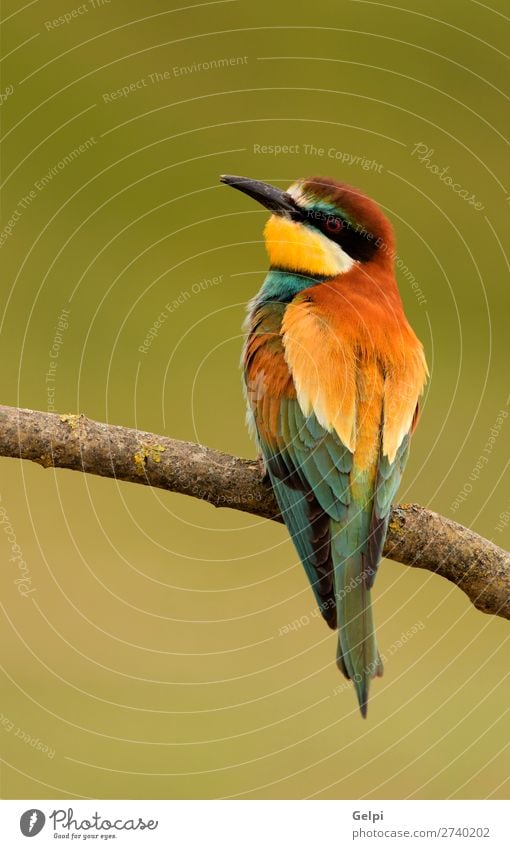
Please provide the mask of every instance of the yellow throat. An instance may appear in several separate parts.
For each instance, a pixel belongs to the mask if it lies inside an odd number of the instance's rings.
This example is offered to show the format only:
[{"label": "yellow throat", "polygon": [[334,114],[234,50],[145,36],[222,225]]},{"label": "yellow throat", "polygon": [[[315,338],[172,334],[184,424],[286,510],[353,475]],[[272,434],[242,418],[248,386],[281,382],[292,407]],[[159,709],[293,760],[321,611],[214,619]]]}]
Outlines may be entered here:
[{"label": "yellow throat", "polygon": [[353,266],[354,260],[345,253],[342,248],[319,231],[285,217],[277,215],[272,215],[265,226],[264,233],[266,245],[272,267],[318,276],[334,276],[347,271]]}]

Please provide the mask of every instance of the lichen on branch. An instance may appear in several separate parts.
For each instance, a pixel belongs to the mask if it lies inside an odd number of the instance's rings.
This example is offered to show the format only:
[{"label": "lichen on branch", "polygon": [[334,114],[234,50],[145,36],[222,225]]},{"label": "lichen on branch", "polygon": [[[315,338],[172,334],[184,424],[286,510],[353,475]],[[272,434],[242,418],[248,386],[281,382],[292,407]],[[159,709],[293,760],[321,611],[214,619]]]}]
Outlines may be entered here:
[{"label": "lichen on branch", "polygon": [[[0,406],[0,456],[33,461],[45,468],[52,467],[77,471],[155,487],[201,499],[216,507],[227,507],[276,521],[282,520],[270,485],[262,479],[259,463],[234,457],[203,446],[129,428],[97,422],[82,415],[46,413],[32,410]],[[409,566],[434,572],[452,582],[465,592],[478,610],[510,619],[510,554],[463,526],[416,504],[394,506],[392,512],[384,552],[384,556]]]}]

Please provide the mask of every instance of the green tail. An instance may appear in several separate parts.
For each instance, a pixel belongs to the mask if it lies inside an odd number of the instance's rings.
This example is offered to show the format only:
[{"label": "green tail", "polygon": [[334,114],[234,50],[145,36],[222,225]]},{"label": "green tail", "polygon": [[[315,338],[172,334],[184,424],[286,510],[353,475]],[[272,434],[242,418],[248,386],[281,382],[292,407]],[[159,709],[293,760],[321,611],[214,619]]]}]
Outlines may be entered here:
[{"label": "green tail", "polygon": [[367,585],[369,581],[365,572],[365,554],[358,551],[347,557],[341,553],[342,541],[338,535],[333,537],[332,547],[335,577],[335,587],[338,622],[338,632],[337,665],[342,673],[353,682],[356,692],[362,716],[366,718],[370,680],[383,674],[383,668],[376,641],[371,605],[371,592]]}]

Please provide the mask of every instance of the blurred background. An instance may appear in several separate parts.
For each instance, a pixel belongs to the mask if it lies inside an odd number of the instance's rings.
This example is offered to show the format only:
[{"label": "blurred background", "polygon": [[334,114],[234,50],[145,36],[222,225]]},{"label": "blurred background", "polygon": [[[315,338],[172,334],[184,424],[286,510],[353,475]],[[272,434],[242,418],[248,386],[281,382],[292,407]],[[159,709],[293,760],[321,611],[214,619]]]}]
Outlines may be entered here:
[{"label": "blurred background", "polygon": [[[2,172],[1,403],[93,418],[192,440],[241,456],[255,455],[245,428],[239,366],[244,308],[262,283],[267,260],[260,234],[267,214],[246,198],[217,183],[220,172],[252,176],[284,187],[298,177],[323,174],[357,185],[377,200],[395,225],[398,247],[398,278],[408,317],[425,346],[432,375],[399,500],[420,502],[508,548],[510,512],[508,464],[509,433],[507,219],[510,184],[506,143],[508,22],[504,0],[391,3],[326,0],[320,4],[237,0],[184,4],[106,0],[16,3],[3,3],[1,104]],[[335,637],[315,614],[312,593],[282,526],[147,488],[1,458],[1,795],[5,798],[503,798],[508,795],[509,622],[477,612],[460,590],[438,577],[385,561],[375,586],[375,613],[386,676],[373,685],[367,722],[360,719],[352,690],[335,668]],[[18,592],[21,556],[29,572],[31,593]]]}]

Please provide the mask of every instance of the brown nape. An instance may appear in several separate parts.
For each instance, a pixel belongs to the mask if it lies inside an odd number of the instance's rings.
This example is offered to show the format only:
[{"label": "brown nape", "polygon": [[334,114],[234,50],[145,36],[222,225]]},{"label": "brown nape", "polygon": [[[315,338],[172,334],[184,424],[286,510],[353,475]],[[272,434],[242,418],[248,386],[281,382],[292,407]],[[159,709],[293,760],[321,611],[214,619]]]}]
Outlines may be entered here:
[{"label": "brown nape", "polygon": [[300,181],[299,188],[304,197],[309,197],[311,201],[318,200],[333,204],[338,210],[344,211],[348,218],[356,223],[356,228],[373,236],[375,240],[379,240],[382,247],[382,254],[394,255],[395,245],[393,230],[389,221],[376,202],[366,195],[358,188],[345,183],[336,182],[332,178],[316,176]]}]

